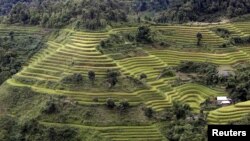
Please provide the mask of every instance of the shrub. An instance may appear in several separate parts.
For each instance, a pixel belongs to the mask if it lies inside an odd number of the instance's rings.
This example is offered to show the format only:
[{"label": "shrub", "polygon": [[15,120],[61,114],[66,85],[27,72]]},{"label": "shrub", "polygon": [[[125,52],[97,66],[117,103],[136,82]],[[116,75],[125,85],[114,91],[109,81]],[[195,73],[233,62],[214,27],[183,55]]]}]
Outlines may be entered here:
[{"label": "shrub", "polygon": [[88,77],[91,82],[92,80],[92,84],[94,82],[95,78],[95,72],[93,71],[89,71],[88,73]]},{"label": "shrub", "polygon": [[107,70],[107,78],[112,78],[120,76],[120,73],[116,71],[111,70]]},{"label": "shrub", "polygon": [[94,97],[93,100],[95,102],[99,102],[99,101],[98,97]]},{"label": "shrub", "polygon": [[122,100],[119,104],[119,109],[122,111],[124,111],[128,109],[130,105],[128,101],[126,100]]},{"label": "shrub", "polygon": [[149,27],[145,26],[141,26],[140,28],[139,26],[136,36],[136,40],[137,42],[146,43],[152,43],[153,41],[151,33],[151,29]]},{"label": "shrub", "polygon": [[144,83],[140,80],[130,76],[126,76],[126,77],[129,81],[130,84],[135,84],[137,86],[141,86],[139,87],[144,86]]},{"label": "shrub", "polygon": [[59,111],[59,109],[56,104],[52,101],[48,101],[45,106],[42,110],[43,113],[48,114],[58,113]]},{"label": "shrub", "polygon": [[36,128],[39,128],[39,122],[37,120],[33,119],[34,120],[27,121],[22,125],[21,129],[22,133],[25,133],[23,134],[30,132],[34,132],[38,129]]},{"label": "shrub", "polygon": [[247,37],[237,37],[231,38],[230,42],[233,44],[237,44],[235,45],[240,44],[246,44],[250,43],[250,36],[245,36]]},{"label": "shrub", "polygon": [[216,73],[217,73],[217,69],[216,65],[214,65],[210,63],[198,62],[186,61],[182,61],[177,67],[177,71],[179,71],[185,73],[200,73],[202,74],[211,72]]},{"label": "shrub", "polygon": [[228,44],[226,43],[224,43],[219,46],[220,48],[224,48],[228,47]]},{"label": "shrub", "polygon": [[161,41],[159,45],[163,47],[169,47],[170,46],[167,42]]},{"label": "shrub", "polygon": [[171,77],[175,76],[175,73],[172,68],[164,68],[162,72],[161,73],[158,78],[167,77]]},{"label": "shrub", "polygon": [[140,75],[140,80],[145,79],[147,79],[147,75],[143,73]]},{"label": "shrub", "polygon": [[215,32],[221,37],[224,38],[228,38],[230,35],[231,34],[230,31],[224,28],[217,28]]},{"label": "shrub", "polygon": [[154,111],[153,110],[150,106],[148,109],[147,107],[144,111],[145,116],[149,118],[152,118],[153,116]]},{"label": "shrub", "polygon": [[129,34],[125,34],[125,37],[129,40],[127,41],[134,42],[135,40],[135,35],[131,33],[127,33]]},{"label": "shrub", "polygon": [[106,43],[103,39],[100,44],[101,49],[102,48],[105,48],[106,47]]},{"label": "shrub", "polygon": [[12,30],[10,33],[9,31],[9,36],[12,41],[14,38],[14,32]]},{"label": "shrub", "polygon": [[83,76],[79,73],[75,73],[72,75],[70,75],[63,78],[62,81],[64,83],[81,83],[83,80]]},{"label": "shrub", "polygon": [[199,31],[196,36],[197,38],[197,46],[200,46],[201,44],[201,40],[203,37],[203,36]]},{"label": "shrub", "polygon": [[111,109],[113,109],[116,105],[113,99],[109,98],[108,98],[106,102],[106,106]]},{"label": "shrub", "polygon": [[117,83],[118,82],[118,78],[117,78],[120,74],[120,73],[116,71],[108,70],[107,75],[107,80],[108,78],[107,82],[110,84],[109,88],[110,88],[114,87]]},{"label": "shrub", "polygon": [[173,104],[173,108],[174,114],[175,114],[177,119],[185,119],[187,115],[189,115],[191,111],[191,109],[189,105],[185,104],[181,104],[178,102],[174,101]]}]

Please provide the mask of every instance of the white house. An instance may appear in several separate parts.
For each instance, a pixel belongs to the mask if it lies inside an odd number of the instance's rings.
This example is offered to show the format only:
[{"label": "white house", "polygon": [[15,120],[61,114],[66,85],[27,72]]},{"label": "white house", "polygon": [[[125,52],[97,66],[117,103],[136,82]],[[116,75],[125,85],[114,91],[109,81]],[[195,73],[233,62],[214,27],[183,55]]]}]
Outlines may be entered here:
[{"label": "white house", "polygon": [[232,102],[232,100],[226,96],[218,96],[217,99],[217,104],[220,105],[230,105]]}]

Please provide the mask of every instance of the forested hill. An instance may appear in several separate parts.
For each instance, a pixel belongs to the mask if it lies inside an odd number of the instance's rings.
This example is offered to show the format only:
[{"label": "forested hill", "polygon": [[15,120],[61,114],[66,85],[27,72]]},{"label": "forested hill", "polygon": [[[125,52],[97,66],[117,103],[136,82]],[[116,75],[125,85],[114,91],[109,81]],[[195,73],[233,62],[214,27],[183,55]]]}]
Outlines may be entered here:
[{"label": "forested hill", "polygon": [[11,10],[13,6],[19,2],[30,2],[33,0],[0,0],[0,15],[4,15],[9,13]]},{"label": "forested hill", "polygon": [[77,28],[85,28],[94,30],[104,28],[108,25],[114,26],[122,23],[131,24],[142,22],[164,23],[173,22],[181,23],[191,21],[204,21],[208,22],[217,21],[223,18],[231,18],[250,13],[250,0],[0,0],[0,8],[1,22],[13,24],[17,23],[35,25],[40,25],[46,27],[61,27],[72,24]]}]

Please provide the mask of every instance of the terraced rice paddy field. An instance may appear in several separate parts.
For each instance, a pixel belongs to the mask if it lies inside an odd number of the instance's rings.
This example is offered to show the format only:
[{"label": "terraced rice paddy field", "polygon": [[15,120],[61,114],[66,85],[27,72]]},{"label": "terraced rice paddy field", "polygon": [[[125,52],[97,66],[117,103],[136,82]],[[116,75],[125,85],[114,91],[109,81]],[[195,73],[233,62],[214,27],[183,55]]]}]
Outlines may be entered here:
[{"label": "terraced rice paddy field", "polygon": [[[147,107],[151,107],[154,111],[161,111],[172,106],[174,100],[189,104],[193,108],[194,112],[198,112],[201,104],[206,98],[220,95],[227,95],[224,91],[216,90],[198,84],[190,83],[173,87],[172,83],[177,77],[172,77],[157,79],[163,68],[177,65],[182,61],[187,60],[192,61],[209,62],[221,65],[230,65],[249,60],[250,47],[239,48],[235,52],[215,54],[211,53],[191,52],[168,50],[147,50],[148,56],[127,58],[119,60],[114,60],[107,55],[101,53],[96,48],[102,40],[107,39],[112,32],[112,34],[122,31],[134,30],[137,28],[125,28],[121,29],[115,29],[108,32],[95,33],[67,30],[69,33],[65,41],[59,42],[51,40],[46,43],[47,47],[43,49],[31,58],[28,65],[23,68],[20,72],[6,82],[10,85],[21,87],[29,87],[38,92],[46,94],[63,95],[77,101],[81,104],[104,104],[107,98],[113,98],[117,101],[121,99],[127,99],[130,103],[137,104],[144,103]],[[106,76],[107,70],[118,70],[124,75],[130,75],[138,78],[142,72],[148,76],[147,83],[149,89],[145,90],[138,90],[130,93],[122,92],[107,92],[75,91],[63,90],[46,87],[52,83],[61,81],[62,78],[73,73],[81,73],[86,78],[90,70],[95,71],[98,78],[102,78]],[[235,36],[247,36],[250,32],[247,28],[248,23],[234,23],[232,24],[201,26],[186,26],[182,25],[168,26],[159,26],[151,27],[155,30],[166,32],[165,36],[172,42],[185,45],[196,45],[196,32],[201,32],[204,38],[202,43],[213,47],[219,46],[227,41],[216,34],[210,29],[216,27],[223,27],[228,29],[233,32]],[[89,128],[94,129],[99,132],[105,137],[115,140],[162,140],[162,136],[154,125],[143,126],[107,127],[96,127],[80,125],[69,125],[80,128]],[[209,113],[208,118],[208,122],[212,124],[225,124],[233,120],[237,120],[249,112],[250,102],[245,102],[234,105],[218,109]],[[15,31],[16,35],[31,35],[39,32],[39,29],[22,30],[15,27],[1,27],[0,32],[1,36],[7,36],[10,30]],[[93,98],[98,97],[99,102],[94,102]],[[43,123],[50,125],[58,123]]]},{"label": "terraced rice paddy field", "polygon": [[152,54],[160,58],[166,63],[171,66],[174,66],[180,64],[181,61],[186,61],[184,60],[203,62],[208,62],[220,65],[230,65],[234,64],[238,62],[246,61],[248,60],[250,56],[249,55],[246,51],[247,51],[247,47],[236,52],[227,53],[215,54],[207,53],[191,52],[184,52],[169,50],[164,50],[150,51],[150,54]]},{"label": "terraced rice paddy field", "polygon": [[207,27],[199,26],[196,27],[192,26],[157,26],[156,25],[155,30],[162,31],[164,31],[164,37],[168,42],[172,42],[178,45],[179,44],[183,45],[184,46],[195,46],[197,42],[196,34],[199,32],[203,35],[204,39],[203,37],[202,44],[205,46],[215,47],[220,45],[224,43],[224,39],[220,37],[213,32]]},{"label": "terraced rice paddy field", "polygon": [[239,23],[235,23],[233,24],[236,29],[236,31],[237,31],[244,34],[245,35],[250,35],[250,31],[249,26],[250,22],[237,22]]},{"label": "terraced rice paddy field", "polygon": [[49,126],[69,126],[77,128],[84,129],[93,130],[99,132],[99,134],[105,138],[115,141],[132,141],[130,140],[137,141],[161,141],[165,140],[164,138],[159,131],[156,126],[152,125],[136,126],[118,126],[100,127],[87,126],[72,124],[64,124],[56,123],[40,122],[43,124]]},{"label": "terraced rice paddy field", "polygon": [[192,84],[186,84],[176,87],[171,91],[166,93],[166,95],[169,101],[172,103],[174,100],[189,104],[194,111],[199,112],[200,108],[200,104],[208,98],[211,97],[222,96],[226,95],[226,93],[222,91],[214,90],[204,86],[196,84]]},{"label": "terraced rice paddy field", "polygon": [[228,106],[221,108],[218,109],[210,112],[208,116],[208,123],[211,124],[228,124],[228,123],[242,119],[242,117],[246,116],[250,111],[250,101],[246,101],[248,102],[242,102],[234,105]]},{"label": "terraced rice paddy field", "polygon": [[40,29],[42,28],[32,27],[23,27],[21,28],[17,26],[11,26],[11,27],[3,25],[0,25],[0,36],[9,36],[9,34],[12,30],[13,31],[15,36],[25,36],[34,35],[32,36],[37,35],[42,35],[47,31],[45,30]]}]

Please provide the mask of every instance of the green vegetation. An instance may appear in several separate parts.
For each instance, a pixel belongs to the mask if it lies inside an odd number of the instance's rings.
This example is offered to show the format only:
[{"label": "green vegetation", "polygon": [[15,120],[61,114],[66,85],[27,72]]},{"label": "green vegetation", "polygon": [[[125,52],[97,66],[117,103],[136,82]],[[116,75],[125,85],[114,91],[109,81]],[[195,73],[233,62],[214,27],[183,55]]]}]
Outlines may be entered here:
[{"label": "green vegetation", "polygon": [[201,45],[201,41],[203,37],[201,33],[198,32],[196,36],[197,38],[197,46],[200,46]]},{"label": "green vegetation", "polygon": [[152,38],[151,29],[150,28],[145,26],[141,26],[140,28],[139,26],[136,36],[136,40],[137,42],[146,43],[150,43],[154,40]]},{"label": "green vegetation", "polygon": [[239,125],[249,125],[250,121],[250,115],[248,114],[240,120],[238,121],[232,122],[232,124]]},{"label": "green vegetation", "polygon": [[[0,137],[1,140],[9,141],[14,140],[23,140],[23,139],[31,141],[36,141],[43,140],[52,141],[57,140],[66,141],[70,140],[74,141],[81,140],[84,138],[88,140],[90,140],[91,139],[86,136],[90,135],[90,136],[94,134],[97,139],[98,135],[94,133],[87,130],[80,130],[75,128],[67,127],[60,127],[62,128],[54,127],[47,127],[41,124],[40,124],[35,120],[28,121],[22,124],[18,123],[11,117],[3,117],[5,118],[1,118],[0,125],[1,123],[1,132],[5,134],[4,135]],[[102,139],[99,136],[99,138],[101,141]]]},{"label": "green vegetation", "polygon": [[249,112],[249,105],[250,105],[249,101],[245,102],[241,102],[234,105],[223,107],[210,112],[209,113],[207,120],[208,120],[208,123],[213,124],[228,124],[228,123],[237,121],[245,117]]},{"label": "green vegetation", "polygon": [[193,52],[183,51],[165,50],[151,50],[149,53],[158,57],[164,61],[166,63],[171,66],[175,66],[179,64],[183,61],[189,60],[187,61],[202,62],[207,62],[216,64],[221,65],[230,65],[234,64],[238,62],[243,62],[248,60],[249,58],[249,56],[245,53],[248,53],[240,49],[239,51],[230,52],[226,53],[211,53]]},{"label": "green vegetation", "polygon": [[154,1],[134,0],[118,1],[120,0],[107,0],[109,1],[94,0],[90,1],[86,0],[70,0],[72,1],[59,0],[55,1],[51,0],[42,1],[30,0],[26,1],[10,0],[0,0],[0,15],[2,15],[2,22],[9,23],[17,23],[35,25],[41,25],[45,27],[63,27],[68,25],[72,25],[77,28],[86,28],[92,30],[96,30],[104,28],[108,26],[121,26],[142,23],[159,23],[176,22],[180,23],[192,21],[206,21],[210,22],[214,21],[218,21],[225,17],[230,18],[244,15],[245,14],[249,14],[249,2],[244,0],[231,0],[220,2],[213,0],[208,1],[200,0],[191,1],[193,0],[181,1],[159,0]]},{"label": "green vegetation", "polygon": [[227,77],[226,85],[226,89],[229,91],[230,95],[230,96],[235,102],[240,101],[245,101],[250,100],[249,85],[249,64],[243,64],[242,66],[238,65],[237,68],[236,72],[235,70],[235,75],[230,75],[232,76]]},{"label": "green vegetation", "polygon": [[208,27],[204,26],[186,26],[184,25],[180,26],[171,25],[167,26],[155,26],[154,28],[156,31],[157,39],[155,40],[159,40],[161,42],[165,42],[171,45],[179,47],[189,48],[193,47],[197,47],[198,42],[199,44],[198,48],[205,48],[218,47],[222,45],[222,44],[226,42],[226,40],[218,36],[216,33],[212,32],[211,31]]},{"label": "green vegetation", "polygon": [[[249,122],[249,91],[249,66],[248,61],[250,57],[249,39],[250,33],[247,28],[248,22],[226,23],[215,23],[200,25],[185,24],[181,25],[155,25],[157,20],[149,17],[150,10],[157,10],[157,19],[162,14],[169,18],[168,11],[164,8],[165,0],[160,7],[157,0],[153,2],[137,1],[133,8],[127,9],[135,1],[105,1],[98,4],[99,0],[89,1],[64,1],[58,0],[58,5],[49,0],[45,2],[37,3],[32,0],[26,3],[19,2],[3,12],[2,21],[8,23],[31,24],[49,27],[66,27],[62,29],[44,29],[36,27],[14,26],[0,25],[0,32],[0,80],[0,126],[0,140],[63,140],[79,141],[84,140],[129,140],[133,141],[146,140],[164,141],[171,140],[206,140],[205,130],[207,123],[214,124],[240,124]],[[218,96],[227,96],[233,99],[234,105],[222,107],[213,100]],[[172,21],[182,22],[190,20],[190,15],[182,15],[180,8],[172,17]],[[225,2],[220,5],[235,3],[234,7],[241,7],[238,14],[248,13],[245,6],[239,6],[238,2]],[[217,18],[223,15],[230,17],[237,16],[228,14],[232,7],[226,11],[217,8],[219,13],[214,15]],[[194,20],[198,20],[208,14],[209,10],[205,10],[200,16],[193,13]],[[182,1],[180,7],[184,4],[188,7],[197,5],[189,1]],[[38,6],[44,4],[39,12],[35,9],[29,9],[30,5]],[[137,16],[129,14],[135,11],[139,12]],[[171,9],[176,6],[172,5],[166,9]],[[82,31],[83,27],[91,31]],[[147,6],[151,3],[156,7]],[[56,10],[46,10],[52,7]],[[122,28],[112,28],[120,25]],[[46,15],[51,16],[47,21]],[[162,23],[168,22],[161,19]]]},{"label": "green vegetation", "polygon": [[250,36],[247,36],[243,37],[235,37],[231,39],[231,42],[234,44],[249,44],[250,42]]},{"label": "green vegetation", "polygon": [[[0,84],[1,84],[11,76],[21,70],[22,66],[26,64],[31,57],[43,46],[42,39],[42,35],[31,36],[33,35],[31,34],[35,34],[39,32],[40,31],[34,31],[27,29],[27,31],[23,30],[17,30],[14,29],[16,28],[11,28],[7,30],[3,27],[5,26],[0,26]],[[13,30],[15,30],[15,31],[16,32],[12,31]]]},{"label": "green vegetation", "polygon": [[231,33],[228,29],[222,28],[216,28],[215,31],[217,34],[218,35],[223,38],[229,38],[231,34]]}]

